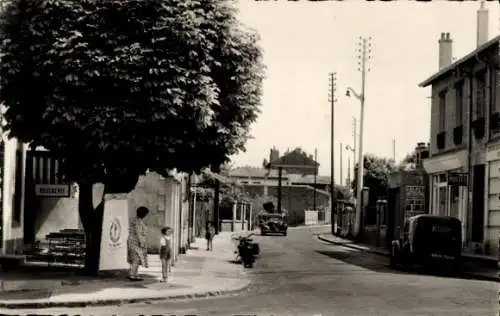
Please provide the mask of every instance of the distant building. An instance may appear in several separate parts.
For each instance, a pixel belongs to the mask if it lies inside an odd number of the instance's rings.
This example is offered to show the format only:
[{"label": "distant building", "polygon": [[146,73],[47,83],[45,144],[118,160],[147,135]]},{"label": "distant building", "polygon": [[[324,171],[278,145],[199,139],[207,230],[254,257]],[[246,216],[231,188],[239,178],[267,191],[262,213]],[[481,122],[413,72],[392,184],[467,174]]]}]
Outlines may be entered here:
[{"label": "distant building", "polygon": [[[299,148],[287,152],[281,157],[276,147],[270,150],[269,158],[264,161],[283,165],[282,180],[282,207],[288,211],[290,224],[301,224],[304,220],[304,210],[311,209],[316,205],[316,208],[330,209],[330,196],[327,191],[327,187],[330,183],[330,177],[324,176],[316,176],[316,186],[314,174],[318,172],[319,163],[315,162],[313,157],[307,154]],[[278,193],[278,185],[279,179],[277,170],[269,169],[262,167],[238,167],[228,172],[227,177],[231,178],[243,188],[243,190],[253,196],[270,196],[277,197]],[[316,193],[314,193],[314,187],[316,187]]]}]

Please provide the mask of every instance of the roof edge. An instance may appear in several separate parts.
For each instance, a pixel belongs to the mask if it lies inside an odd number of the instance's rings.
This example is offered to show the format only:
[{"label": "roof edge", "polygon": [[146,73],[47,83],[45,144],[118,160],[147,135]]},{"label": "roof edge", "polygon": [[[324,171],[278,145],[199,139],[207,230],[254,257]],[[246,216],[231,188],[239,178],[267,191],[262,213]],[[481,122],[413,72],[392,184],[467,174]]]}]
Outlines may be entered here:
[{"label": "roof edge", "polygon": [[453,63],[441,69],[437,72],[417,85],[422,88],[430,85],[436,80],[458,66],[469,60],[477,54],[491,47],[495,43],[500,41],[500,35],[497,36],[488,41],[475,49],[471,52],[467,54]]}]

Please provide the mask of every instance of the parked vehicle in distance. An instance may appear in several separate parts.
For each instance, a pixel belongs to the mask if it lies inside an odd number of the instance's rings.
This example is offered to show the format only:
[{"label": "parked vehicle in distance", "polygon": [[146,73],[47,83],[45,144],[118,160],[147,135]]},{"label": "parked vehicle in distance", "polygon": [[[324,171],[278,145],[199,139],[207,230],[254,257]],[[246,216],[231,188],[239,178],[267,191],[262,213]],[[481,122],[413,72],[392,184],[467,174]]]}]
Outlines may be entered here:
[{"label": "parked vehicle in distance", "polygon": [[461,262],[462,238],[461,221],[453,217],[423,214],[411,217],[405,222],[402,235],[399,240],[393,240],[391,243],[391,249],[390,264],[392,267],[401,266],[412,266],[417,265],[423,267],[435,267],[439,266],[447,268],[458,268]]},{"label": "parked vehicle in distance", "polygon": [[269,234],[281,234],[286,237],[288,226],[287,221],[287,217],[285,213],[268,213],[267,212],[259,214],[259,224],[262,237]]}]

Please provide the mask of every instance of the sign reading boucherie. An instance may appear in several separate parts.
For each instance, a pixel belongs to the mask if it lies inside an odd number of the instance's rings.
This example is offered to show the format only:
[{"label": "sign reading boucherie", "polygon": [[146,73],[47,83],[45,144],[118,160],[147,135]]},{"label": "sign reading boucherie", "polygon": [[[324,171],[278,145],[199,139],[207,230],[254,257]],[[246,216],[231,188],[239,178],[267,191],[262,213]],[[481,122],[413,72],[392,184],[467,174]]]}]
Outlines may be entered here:
[{"label": "sign reading boucherie", "polygon": [[35,192],[37,196],[50,197],[69,197],[70,195],[70,186],[67,184],[37,184],[35,187]]}]

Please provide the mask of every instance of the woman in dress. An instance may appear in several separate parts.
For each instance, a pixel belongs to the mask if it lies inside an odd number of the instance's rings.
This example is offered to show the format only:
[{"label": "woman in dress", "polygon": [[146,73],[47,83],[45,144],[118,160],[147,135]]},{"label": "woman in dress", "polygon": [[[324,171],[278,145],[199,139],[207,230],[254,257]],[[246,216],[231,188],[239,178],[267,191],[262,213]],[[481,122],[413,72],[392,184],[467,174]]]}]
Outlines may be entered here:
[{"label": "woman in dress", "polygon": [[144,219],[150,211],[147,208],[142,206],[137,209],[136,216],[131,222],[129,228],[129,234],[127,244],[127,257],[130,267],[128,279],[132,281],[139,281],[143,279],[138,277],[138,267],[141,266],[148,267],[147,254],[147,240],[146,242],[147,228]]}]

